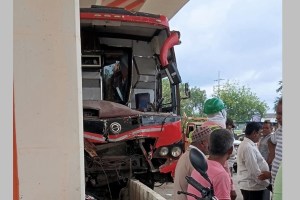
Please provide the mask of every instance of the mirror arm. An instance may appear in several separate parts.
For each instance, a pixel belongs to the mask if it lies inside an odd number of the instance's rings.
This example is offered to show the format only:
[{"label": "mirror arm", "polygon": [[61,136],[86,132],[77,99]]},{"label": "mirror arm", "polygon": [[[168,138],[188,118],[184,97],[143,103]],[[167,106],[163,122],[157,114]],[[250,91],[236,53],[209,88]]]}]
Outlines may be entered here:
[{"label": "mirror arm", "polygon": [[188,183],[190,184],[199,191],[200,191],[200,192],[204,198],[205,197],[208,195],[208,194],[210,190],[211,189],[207,188],[204,187],[193,178],[189,176],[187,176],[185,177]]}]

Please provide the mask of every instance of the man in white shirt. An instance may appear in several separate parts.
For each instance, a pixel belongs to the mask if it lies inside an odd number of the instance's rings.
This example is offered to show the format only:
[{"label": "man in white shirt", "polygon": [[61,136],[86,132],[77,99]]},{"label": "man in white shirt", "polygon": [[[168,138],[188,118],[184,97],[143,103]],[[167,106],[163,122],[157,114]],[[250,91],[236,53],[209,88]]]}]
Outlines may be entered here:
[{"label": "man in white shirt", "polygon": [[237,177],[238,185],[241,190],[244,200],[264,200],[264,194],[268,192],[266,188],[269,184],[269,179],[263,180],[259,180],[258,177],[262,171],[268,171],[269,167],[267,163],[259,151],[256,144],[259,140],[262,126],[257,122],[251,122],[247,124],[245,131],[245,137],[239,146],[237,156]]},{"label": "man in white shirt", "polygon": [[[269,141],[271,136],[273,135],[272,130],[272,123],[269,121],[271,120],[265,120],[263,123],[262,128],[262,132],[261,137],[259,140],[258,144],[258,148],[260,152],[268,164],[269,166],[269,170],[271,170],[271,166],[273,158],[270,155],[269,149],[270,147]],[[270,192],[266,192],[265,195],[264,199],[269,200],[270,198]]]}]

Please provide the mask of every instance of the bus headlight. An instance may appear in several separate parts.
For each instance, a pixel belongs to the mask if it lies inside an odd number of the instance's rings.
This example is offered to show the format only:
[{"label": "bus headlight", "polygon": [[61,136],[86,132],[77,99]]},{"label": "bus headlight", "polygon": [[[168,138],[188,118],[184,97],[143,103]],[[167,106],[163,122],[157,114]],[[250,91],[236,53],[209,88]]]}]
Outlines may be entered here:
[{"label": "bus headlight", "polygon": [[162,147],[159,152],[159,155],[162,156],[166,156],[168,154],[169,150],[167,147]]},{"label": "bus headlight", "polygon": [[179,157],[181,155],[182,151],[180,147],[176,146],[172,148],[171,153],[173,157]]}]

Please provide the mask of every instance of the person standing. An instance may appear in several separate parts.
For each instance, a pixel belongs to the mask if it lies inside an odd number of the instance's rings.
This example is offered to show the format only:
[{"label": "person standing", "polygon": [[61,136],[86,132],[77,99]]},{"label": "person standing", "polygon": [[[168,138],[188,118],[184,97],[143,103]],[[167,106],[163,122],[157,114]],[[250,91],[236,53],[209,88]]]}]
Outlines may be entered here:
[{"label": "person standing", "polygon": [[[270,147],[269,140],[273,133],[272,132],[272,123],[269,121],[271,120],[265,120],[263,123],[262,130],[262,134],[260,139],[258,143],[258,148],[261,154],[268,164],[269,166],[269,170],[271,170],[271,166],[273,158],[270,155],[269,149]],[[269,200],[270,198],[270,191],[268,191],[264,193],[264,199]],[[267,188],[271,188],[271,184],[270,186]],[[270,180],[271,182],[271,179]]]},{"label": "person standing", "polygon": [[279,126],[272,136],[270,142],[276,145],[275,152],[275,158],[273,159],[271,172],[272,180],[272,185],[274,185],[275,178],[281,162],[282,160],[282,99],[283,98],[279,99],[278,104],[276,110],[276,118],[279,125]]},{"label": "person standing", "polygon": [[272,125],[270,121],[269,120],[265,120],[263,123],[262,130],[262,134],[260,139],[258,143],[258,148],[260,152],[269,165],[270,167],[272,163],[271,157],[269,160],[269,140],[272,135]]},{"label": "person standing", "polygon": [[226,121],[226,129],[227,129],[233,133],[235,140],[236,138],[236,133],[235,135],[234,130],[236,127],[232,119],[231,118],[227,118]]},{"label": "person standing", "polygon": [[[231,181],[230,176],[224,167],[225,163],[230,156],[233,150],[233,144],[234,140],[231,132],[226,129],[220,128],[222,129],[216,129],[212,132],[210,136],[209,147],[209,156],[207,162],[207,174],[214,187],[214,195],[220,200],[231,200]],[[193,178],[204,187],[210,187],[209,182],[203,177],[202,177],[200,173],[194,169],[192,172],[191,177]],[[202,196],[198,190],[192,186],[193,185],[188,184],[187,192],[195,195],[200,197]],[[194,200],[194,197],[188,196],[188,200]]]},{"label": "person standing", "polygon": [[212,129],[221,127],[222,128],[226,128],[226,123],[227,115],[226,108],[224,103],[220,98],[214,97],[213,98],[207,99],[204,103],[204,107],[203,111],[207,116],[208,120],[202,124],[204,125],[202,126],[208,126]]},{"label": "person standing", "polygon": [[[233,148],[233,152],[229,159],[228,160],[228,164],[231,175],[232,177],[233,175],[233,166],[236,159],[236,156],[237,152],[235,148]],[[234,130],[235,126],[233,120],[231,118],[227,118],[226,121],[226,129],[230,131],[233,135],[235,139],[236,137],[234,133]]]},{"label": "person standing", "polygon": [[[204,107],[203,111],[207,116],[208,120],[201,125],[210,127],[212,131],[216,129],[222,128],[226,129],[226,125],[227,115],[226,107],[222,99],[215,97],[208,99],[204,102]],[[232,174],[230,169],[230,165],[227,159],[224,165],[224,166],[224,167],[229,174],[231,178],[231,200],[235,200],[237,196],[233,182],[232,178]],[[229,159],[234,161],[236,153],[234,149]]]},{"label": "person standing", "polygon": [[212,131],[209,127],[200,126],[202,127],[197,127],[197,129],[193,132],[191,132],[191,143],[183,155],[181,155],[177,163],[175,170],[174,183],[173,194],[174,200],[185,200],[187,199],[186,195],[182,194],[177,194],[178,191],[182,191],[186,192],[187,190],[188,184],[186,179],[185,178],[186,176],[190,176],[193,169],[194,169],[190,161],[189,157],[190,149],[193,148],[197,148],[203,152],[206,156],[209,152],[209,137]]},{"label": "person standing", "polygon": [[272,183],[273,189],[274,187],[274,183],[276,176],[278,170],[281,162],[282,162],[282,117],[282,98],[280,98],[276,107],[276,116],[277,122],[279,127],[276,129],[274,133],[271,137],[269,141],[269,143],[272,147],[272,145],[276,145],[274,151],[275,152],[271,152],[271,155],[274,155],[274,160],[273,158],[271,172],[267,171],[263,171],[261,175],[259,177],[260,180],[264,180],[267,179],[272,178],[271,185]]},{"label": "person standing", "polygon": [[262,171],[268,171],[269,167],[267,163],[259,151],[256,144],[259,141],[261,128],[261,124],[257,122],[249,122],[246,126],[245,133],[245,137],[239,146],[237,154],[237,179],[238,185],[241,190],[244,200],[264,200],[264,193],[268,192],[267,187],[269,184],[269,179],[263,180],[259,180],[258,177]]}]

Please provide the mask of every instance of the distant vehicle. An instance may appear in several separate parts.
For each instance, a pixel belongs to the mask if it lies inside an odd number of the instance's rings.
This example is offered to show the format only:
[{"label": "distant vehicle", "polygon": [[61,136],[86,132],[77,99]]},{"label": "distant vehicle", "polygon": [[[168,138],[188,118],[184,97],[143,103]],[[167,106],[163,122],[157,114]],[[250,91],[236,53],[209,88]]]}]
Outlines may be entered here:
[{"label": "distant vehicle", "polygon": [[207,118],[205,117],[187,117],[185,124],[185,127],[183,135],[183,141],[185,141],[184,148],[186,149],[189,145],[190,143],[189,138],[189,134],[195,130],[199,127],[202,126],[203,123],[207,121]]}]

